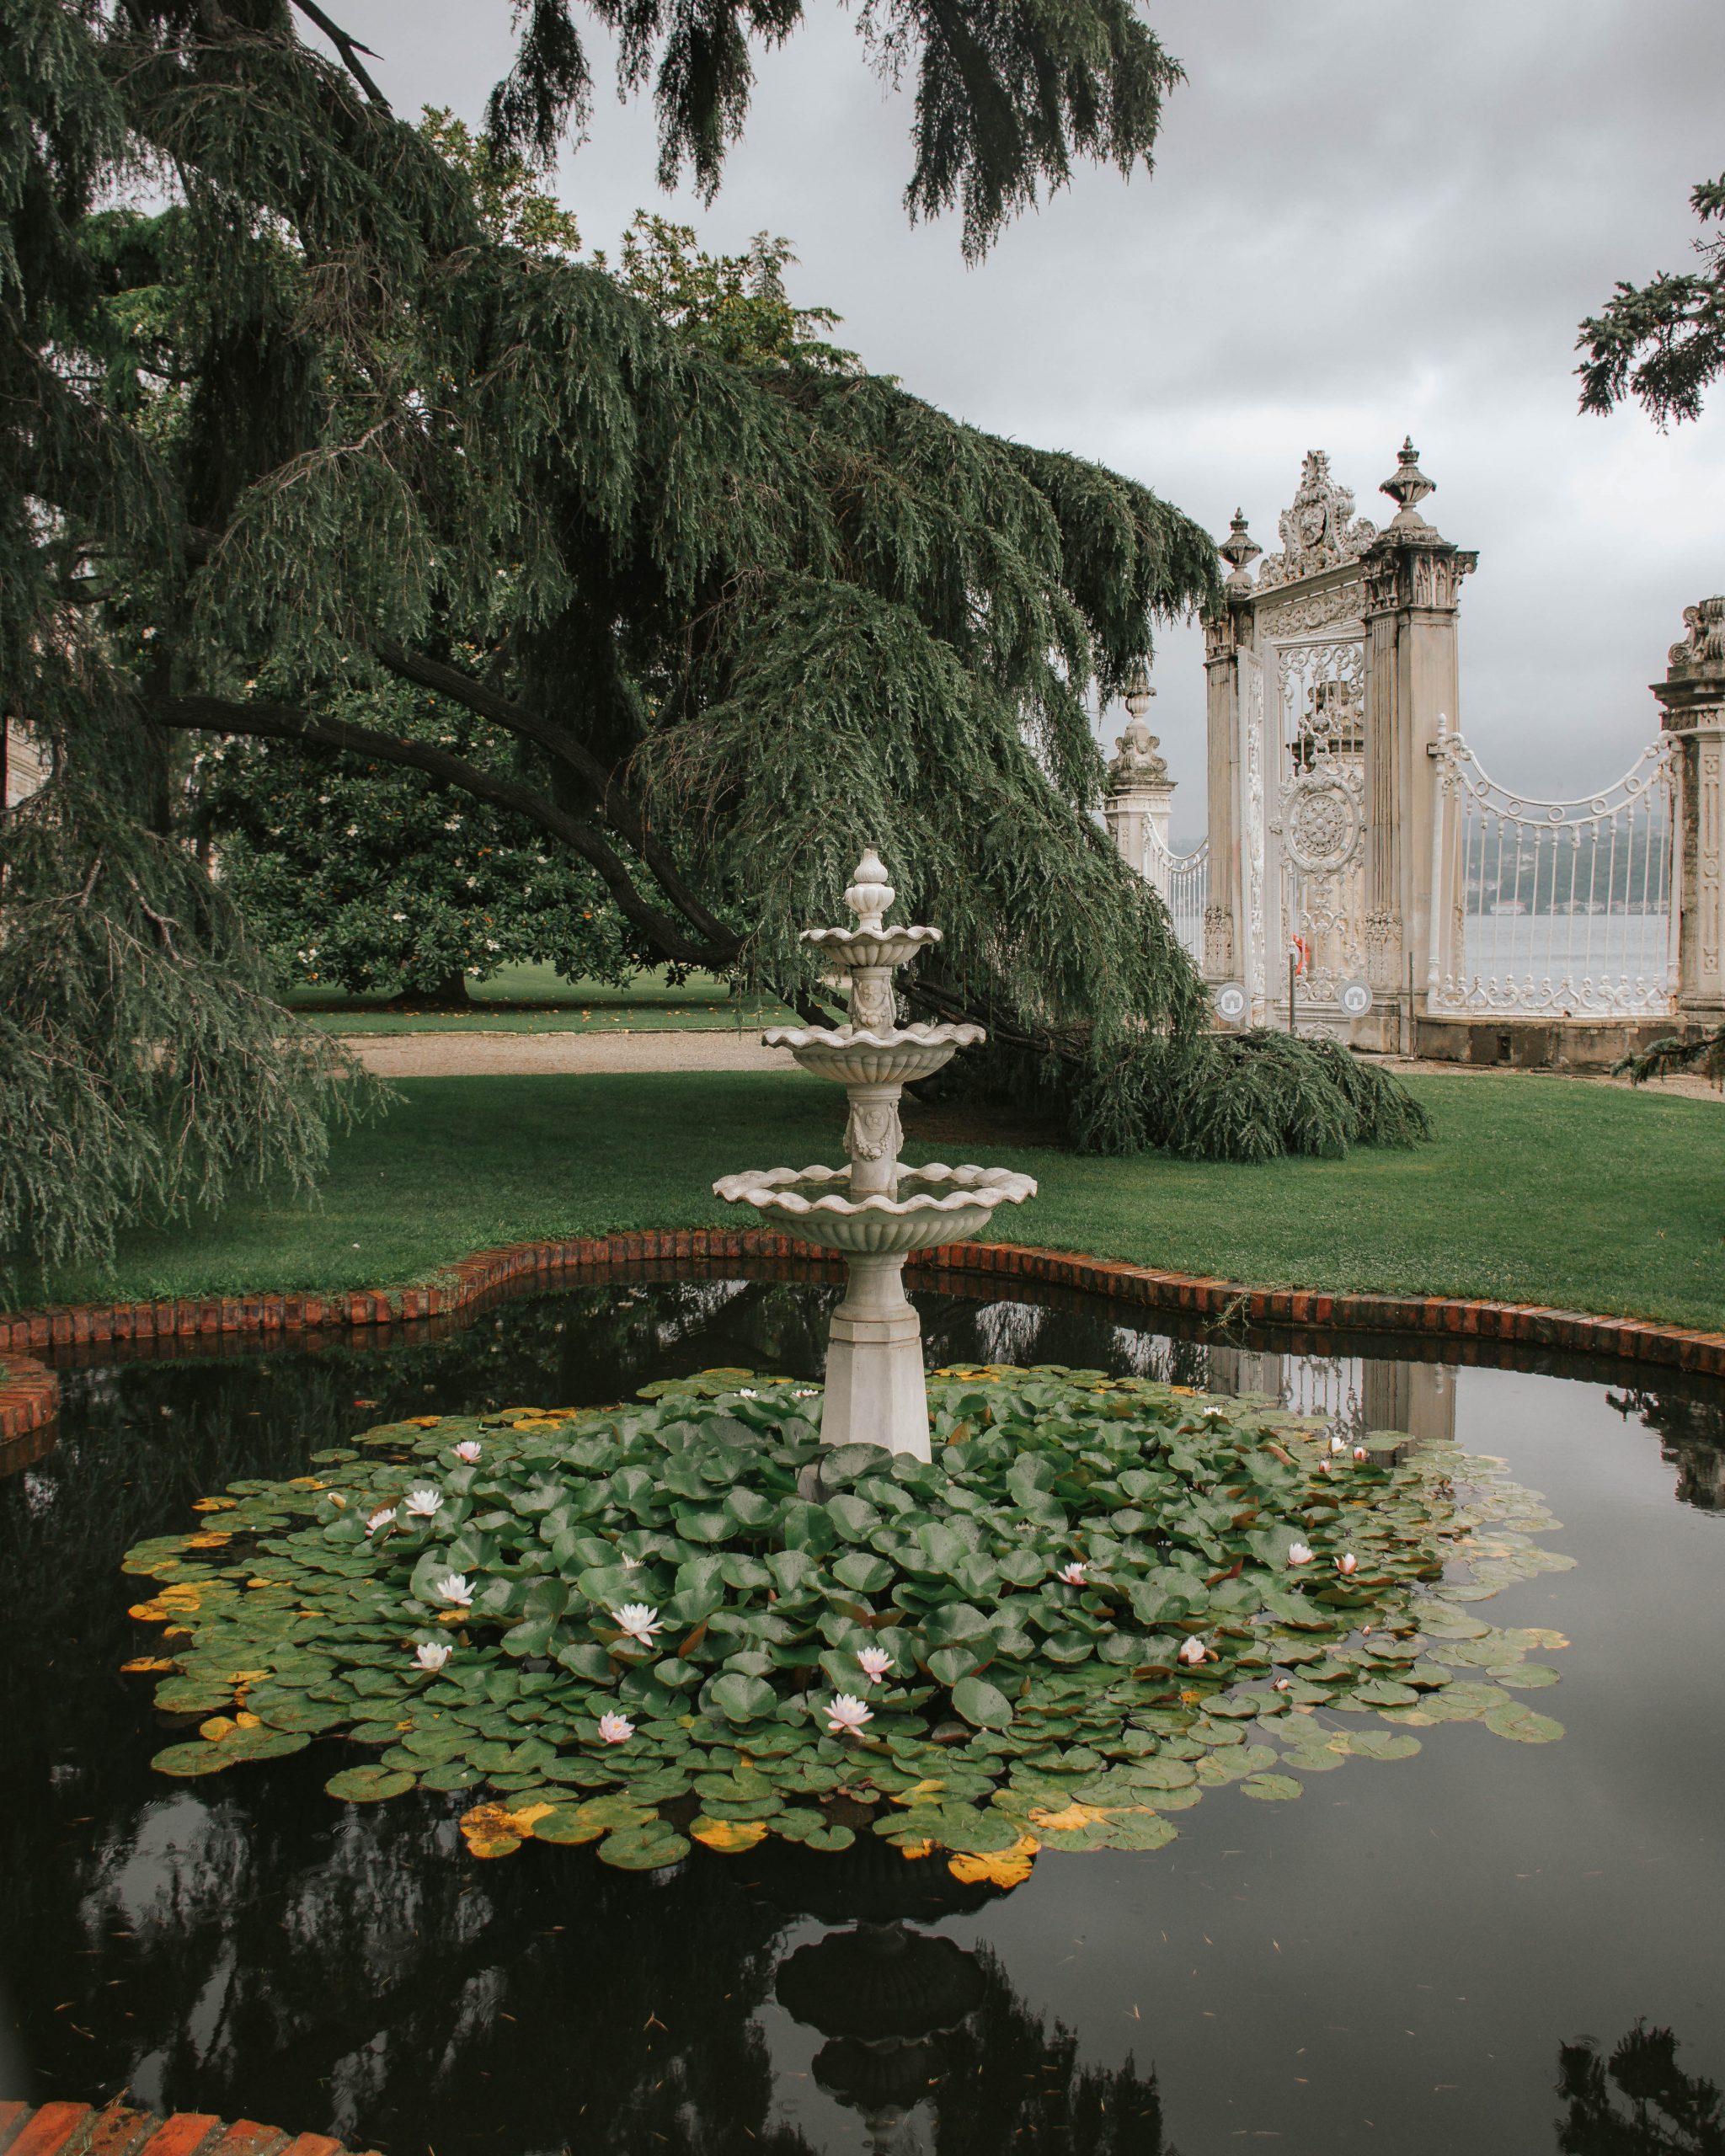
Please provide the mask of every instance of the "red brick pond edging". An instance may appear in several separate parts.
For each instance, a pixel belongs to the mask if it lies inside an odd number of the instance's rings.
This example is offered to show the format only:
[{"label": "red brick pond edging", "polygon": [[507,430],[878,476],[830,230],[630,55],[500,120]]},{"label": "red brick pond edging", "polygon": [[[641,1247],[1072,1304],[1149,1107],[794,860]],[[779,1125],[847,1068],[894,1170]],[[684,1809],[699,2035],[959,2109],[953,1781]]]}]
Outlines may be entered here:
[{"label": "red brick pond edging", "polygon": [[[0,1442],[14,1433],[35,1428],[51,1417],[58,1383],[35,1357],[45,1351],[115,1343],[182,1342],[221,1336],[272,1339],[333,1326],[382,1326],[457,1314],[512,1283],[551,1280],[574,1268],[684,1261],[793,1260],[837,1279],[839,1262],[829,1254],[771,1230],[682,1229],[519,1243],[469,1255],[428,1285],[333,1293],[301,1292],[56,1306],[0,1315]],[[1212,1320],[1498,1342],[1616,1358],[1712,1376],[1725,1375],[1725,1334],[1522,1304],[1436,1296],[1332,1294],[1295,1289],[1265,1289],[1029,1246],[965,1242],[911,1254],[912,1278],[953,1274],[1061,1287],[1148,1310],[1177,1311]]]},{"label": "red brick pond edging", "polygon": [[59,1381],[54,1371],[28,1354],[0,1353],[0,1454],[6,1454],[52,1422],[58,1412]]},{"label": "red brick pond edging", "polygon": [[244,2119],[229,2124],[212,2115],[175,2113],[165,2117],[113,2101],[99,2110],[82,2102],[51,2102],[35,2108],[21,2101],[0,2101],[0,2156],[347,2156],[340,2143],[313,2133],[296,2136]]}]

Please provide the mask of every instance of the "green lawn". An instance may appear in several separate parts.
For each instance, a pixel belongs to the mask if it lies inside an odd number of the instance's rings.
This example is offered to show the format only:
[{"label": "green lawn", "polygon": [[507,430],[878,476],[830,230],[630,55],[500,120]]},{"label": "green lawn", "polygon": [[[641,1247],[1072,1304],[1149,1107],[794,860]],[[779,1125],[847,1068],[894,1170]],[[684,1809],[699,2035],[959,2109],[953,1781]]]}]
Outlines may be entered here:
[{"label": "green lawn", "polygon": [[715,976],[697,974],[680,986],[670,986],[660,975],[643,976],[624,989],[589,979],[563,980],[549,965],[505,966],[489,980],[470,986],[470,1011],[390,1009],[382,996],[360,995],[333,1004],[313,990],[292,990],[285,999],[307,1027],[346,1035],[461,1032],[580,1033],[699,1030],[757,1030],[763,1026],[795,1022],[794,1014],[770,997],[732,995],[729,982]]},{"label": "green lawn", "polygon": [[[1725,1323],[1725,1110],[1710,1102],[1645,1095],[1556,1078],[1471,1076],[1411,1081],[1436,1121],[1435,1141],[1409,1152],[1359,1150],[1343,1162],[1290,1161],[1261,1167],[1199,1166],[1152,1155],[1124,1161],[979,1144],[909,1146],[911,1159],[980,1157],[1036,1174],[1044,1194],[1000,1219],[1004,1235],[1261,1284],[1483,1295],[1717,1326]],[[54,1299],[407,1283],[477,1248],[527,1237],[736,1220],[709,1195],[712,1179],[731,1170],[837,1159],[842,1104],[831,1086],[796,1073],[421,1079],[400,1082],[401,1103],[383,1120],[339,1139],[319,1204],[245,1202],[211,1225],[128,1237],[114,1272],[65,1270],[45,1284]]]}]

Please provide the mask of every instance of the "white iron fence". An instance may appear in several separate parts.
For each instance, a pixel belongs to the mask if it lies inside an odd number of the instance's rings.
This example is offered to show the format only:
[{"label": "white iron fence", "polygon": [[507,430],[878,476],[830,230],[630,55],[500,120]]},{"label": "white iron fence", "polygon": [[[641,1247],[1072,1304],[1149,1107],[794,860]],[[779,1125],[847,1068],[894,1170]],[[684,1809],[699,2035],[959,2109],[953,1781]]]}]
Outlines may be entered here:
[{"label": "white iron fence", "polygon": [[1513,794],[1488,778],[1461,734],[1439,727],[1434,840],[1434,926],[1426,1001],[1432,1012],[1563,1017],[1660,1016],[1673,1010],[1677,977],[1676,914],[1671,899],[1674,790],[1670,743],[1651,744],[1622,779],[1596,794],[1573,801],[1545,801]]},{"label": "white iron fence", "polygon": [[1165,846],[1153,825],[1146,827],[1145,844],[1145,874],[1162,896],[1172,916],[1178,940],[1195,963],[1202,964],[1204,925],[1209,886],[1209,841],[1207,838],[1190,852],[1177,856]]}]

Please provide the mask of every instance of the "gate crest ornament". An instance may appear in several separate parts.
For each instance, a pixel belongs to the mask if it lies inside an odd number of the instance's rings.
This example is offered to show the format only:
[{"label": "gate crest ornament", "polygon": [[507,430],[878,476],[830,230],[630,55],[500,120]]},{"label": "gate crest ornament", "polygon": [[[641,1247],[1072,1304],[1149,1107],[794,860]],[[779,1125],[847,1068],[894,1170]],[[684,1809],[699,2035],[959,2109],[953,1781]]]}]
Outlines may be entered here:
[{"label": "gate crest ornament", "polygon": [[1327,453],[1315,449],[1306,453],[1300,483],[1290,506],[1278,521],[1284,552],[1265,556],[1258,576],[1258,590],[1263,591],[1354,562],[1378,535],[1375,525],[1354,515],[1354,494],[1331,478]]}]

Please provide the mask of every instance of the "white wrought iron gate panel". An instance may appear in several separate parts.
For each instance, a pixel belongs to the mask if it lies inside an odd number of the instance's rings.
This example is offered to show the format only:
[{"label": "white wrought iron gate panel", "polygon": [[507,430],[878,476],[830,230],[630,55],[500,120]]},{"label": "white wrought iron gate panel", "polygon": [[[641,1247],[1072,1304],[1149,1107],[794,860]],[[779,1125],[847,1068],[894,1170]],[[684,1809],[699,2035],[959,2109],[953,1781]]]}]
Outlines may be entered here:
[{"label": "white wrought iron gate panel", "polygon": [[1601,1017],[1666,1015],[1674,1009],[1677,979],[1676,910],[1672,901],[1675,787],[1669,739],[1652,743],[1623,778],[1595,794],[1570,801],[1546,801],[1514,794],[1488,778],[1461,734],[1445,729],[1435,747],[1439,782],[1435,799],[1439,933],[1433,944],[1427,1003],[1434,1011]]},{"label": "white wrought iron gate panel", "polygon": [[1274,643],[1270,648],[1275,686],[1274,762],[1265,757],[1271,802],[1267,819],[1264,946],[1273,966],[1268,989],[1273,999],[1285,975],[1287,953],[1297,949],[1300,961],[1300,1003],[1320,1022],[1340,1016],[1341,988],[1365,974],[1365,645],[1363,633],[1358,632]]}]

